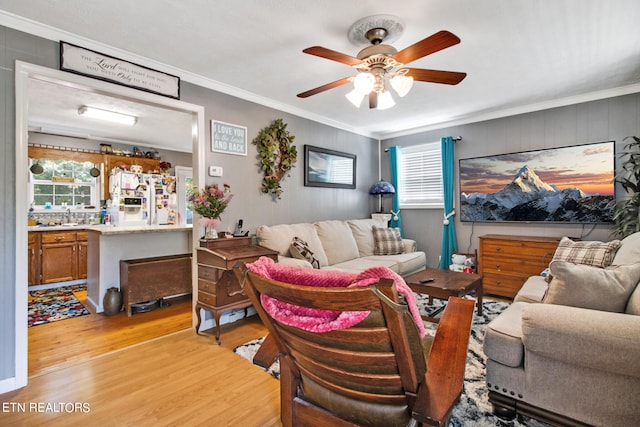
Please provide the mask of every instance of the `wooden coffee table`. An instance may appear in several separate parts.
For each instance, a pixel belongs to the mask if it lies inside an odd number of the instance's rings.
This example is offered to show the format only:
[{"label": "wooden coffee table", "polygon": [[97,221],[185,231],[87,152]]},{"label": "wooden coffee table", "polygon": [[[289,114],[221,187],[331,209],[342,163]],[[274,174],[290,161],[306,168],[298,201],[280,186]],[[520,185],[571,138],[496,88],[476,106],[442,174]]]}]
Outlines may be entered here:
[{"label": "wooden coffee table", "polygon": [[[477,314],[482,316],[482,301],[483,295],[482,276],[474,273],[453,272],[453,271],[428,268],[404,278],[410,288],[417,293],[427,294],[429,298],[446,299],[452,296],[461,297],[475,293],[477,301]],[[436,323],[439,321],[436,316],[444,310],[444,305],[427,316],[421,316],[424,320]],[[420,283],[426,279],[433,279],[432,281]]]}]

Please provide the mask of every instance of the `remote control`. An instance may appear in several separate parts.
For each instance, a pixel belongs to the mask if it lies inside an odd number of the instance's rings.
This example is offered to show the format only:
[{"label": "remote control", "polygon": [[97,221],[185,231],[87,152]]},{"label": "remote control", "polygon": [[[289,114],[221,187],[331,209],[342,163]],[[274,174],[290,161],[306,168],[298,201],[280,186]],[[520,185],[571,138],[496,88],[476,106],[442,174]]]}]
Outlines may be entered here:
[{"label": "remote control", "polygon": [[434,278],[427,278],[420,280],[420,283],[428,283],[434,281]]}]

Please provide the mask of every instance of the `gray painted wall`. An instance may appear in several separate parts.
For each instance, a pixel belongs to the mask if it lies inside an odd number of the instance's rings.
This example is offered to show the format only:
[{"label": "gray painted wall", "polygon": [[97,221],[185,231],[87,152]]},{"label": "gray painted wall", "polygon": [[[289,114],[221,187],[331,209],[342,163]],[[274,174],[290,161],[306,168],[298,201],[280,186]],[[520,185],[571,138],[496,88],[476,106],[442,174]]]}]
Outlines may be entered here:
[{"label": "gray painted wall", "polygon": [[[205,107],[208,146],[206,164],[224,167],[224,176],[219,179],[207,178],[207,182],[222,182],[230,184],[235,197],[223,216],[222,229],[233,229],[237,219],[244,218],[244,228],[255,232],[256,225],[314,221],[322,219],[365,218],[373,210],[375,202],[368,194],[368,188],[377,179],[378,169],[377,141],[212,91],[183,81],[180,100]],[[14,376],[15,332],[14,310],[15,292],[15,232],[13,228],[15,223],[15,106],[14,75],[15,61],[19,60],[56,69],[60,68],[58,43],[0,26],[0,73],[2,92],[0,111],[3,122],[0,145],[2,156],[1,185],[0,234],[4,243],[0,248],[1,271],[0,306],[0,381]],[[236,156],[210,152],[210,120],[215,119],[248,127],[248,143],[256,137],[257,132],[277,118],[283,118],[292,134],[296,136],[295,143],[298,148],[298,163],[284,183],[284,193],[281,200],[275,201],[259,191],[262,176],[258,168],[255,145],[249,144],[248,156]],[[357,154],[357,188],[353,190],[307,187],[303,186],[304,156],[303,144],[313,145]]]},{"label": "gray painted wall", "polygon": [[[242,217],[245,229],[254,232],[258,225],[313,221],[326,219],[366,218],[374,208],[375,200],[368,195],[368,189],[377,178],[378,160],[377,141],[348,132],[199,87],[186,83],[181,86],[182,100],[205,107],[206,133],[206,166],[222,166],[224,171],[223,178],[207,178],[207,183],[228,183],[235,197],[222,216],[221,232],[227,229],[233,231],[236,221]],[[282,182],[283,194],[281,200],[274,201],[270,195],[261,193],[260,188],[263,175],[259,170],[256,146],[252,142],[260,130],[269,125],[277,118],[282,118],[287,125],[287,129],[295,138],[294,142],[298,149],[297,165]],[[304,187],[304,145],[314,145],[357,155],[356,190],[309,187]],[[217,120],[247,127],[248,156],[241,156],[212,152],[210,146],[210,120]]]},{"label": "gray painted wall", "polygon": [[[254,231],[256,225],[367,217],[375,208],[375,200],[367,194],[368,188],[377,178],[378,161],[377,144],[373,140],[186,83],[182,84],[182,101],[205,106],[207,141],[210,141],[210,120],[215,119],[248,127],[248,140],[252,141],[258,131],[277,118],[284,118],[299,150],[298,165],[284,182],[284,198],[276,202],[259,191],[261,176],[258,170],[255,146],[250,143],[247,157],[214,153],[207,148],[206,166],[215,165],[224,167],[224,175],[221,179],[207,178],[207,182],[225,182],[230,184],[236,197],[223,216],[222,228],[232,228],[239,217],[245,219],[245,228]],[[616,139],[618,152],[622,150],[622,137],[640,134],[640,94],[626,96],[416,134],[383,141],[383,147],[394,145],[406,146],[439,140],[443,135],[463,136],[464,140],[458,144],[455,159]],[[3,124],[0,143],[2,167],[0,174],[0,234],[4,243],[0,248],[1,276],[0,297],[0,380],[12,377],[14,369],[14,352],[15,248],[15,210],[15,166],[14,61],[19,60],[58,69],[58,44],[0,26],[0,86],[2,90],[0,109]],[[353,190],[303,187],[303,147],[304,143],[357,154],[357,188]],[[498,233],[561,236],[584,236],[591,239],[609,239],[609,230],[602,226],[595,227],[522,224],[471,225],[456,221],[460,251],[477,249],[478,236],[489,233]],[[419,248],[427,252],[429,266],[437,266],[440,247],[442,209],[402,211],[406,236],[417,240]],[[388,178],[388,161],[384,155],[382,176]]]},{"label": "gray painted wall", "polygon": [[[514,116],[442,129],[386,140],[381,143],[383,149],[391,145],[408,146],[437,141],[444,136],[463,136],[463,141],[456,144],[456,200],[459,200],[458,183],[458,159],[573,145],[612,140],[616,141],[616,153],[622,153],[624,145],[623,138],[630,135],[640,135],[640,93]],[[478,236],[491,233],[502,234],[545,236],[573,236],[591,240],[609,240],[611,230],[609,226],[510,223],[492,224],[460,222],[456,216],[456,230],[460,252],[472,252],[478,248]],[[419,248],[427,252],[427,264],[436,268],[439,259],[443,209],[406,209],[401,212],[405,235],[417,240]],[[382,164],[383,177],[389,177],[388,157],[383,155]],[[616,191],[618,199],[624,196],[624,192],[619,185]],[[616,167],[620,170],[618,158]],[[390,200],[385,207],[390,208]]]}]

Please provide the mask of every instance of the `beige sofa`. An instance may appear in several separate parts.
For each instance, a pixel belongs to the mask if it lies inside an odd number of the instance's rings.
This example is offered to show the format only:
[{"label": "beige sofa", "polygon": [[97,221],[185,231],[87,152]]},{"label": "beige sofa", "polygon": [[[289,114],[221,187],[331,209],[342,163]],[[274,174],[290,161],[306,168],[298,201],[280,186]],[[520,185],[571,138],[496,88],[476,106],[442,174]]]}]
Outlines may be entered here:
[{"label": "beige sofa", "polygon": [[[532,277],[526,282],[510,307],[488,325],[484,341],[489,398],[497,414],[508,416],[523,414],[559,425],[638,426],[640,422],[640,285],[640,232],[623,239],[609,267],[602,268],[562,262],[551,263],[551,279],[549,283],[542,277]],[[559,295],[563,296],[565,304],[548,303]],[[606,279],[609,283],[599,283]]]},{"label": "beige sofa", "polygon": [[279,262],[292,265],[312,267],[311,263],[305,260],[292,257],[290,249],[293,239],[297,237],[305,241],[322,269],[332,269],[358,273],[374,266],[384,266],[388,267],[400,275],[405,276],[424,269],[426,264],[426,253],[417,250],[415,240],[402,239],[403,253],[388,255],[375,255],[376,242],[374,238],[373,227],[386,228],[386,223],[370,219],[341,220],[330,220],[311,223],[283,224],[270,226],[262,225],[257,227],[256,234],[258,244],[278,252]]}]

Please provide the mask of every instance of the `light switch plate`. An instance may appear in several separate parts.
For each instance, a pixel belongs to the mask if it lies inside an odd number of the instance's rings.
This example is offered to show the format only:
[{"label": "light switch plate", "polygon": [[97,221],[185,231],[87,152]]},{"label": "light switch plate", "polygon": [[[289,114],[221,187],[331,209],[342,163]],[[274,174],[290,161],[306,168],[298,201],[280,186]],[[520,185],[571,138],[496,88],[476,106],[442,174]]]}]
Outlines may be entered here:
[{"label": "light switch plate", "polygon": [[209,172],[208,170],[209,176],[216,177],[222,177],[223,175],[223,168],[220,166],[209,166]]}]

